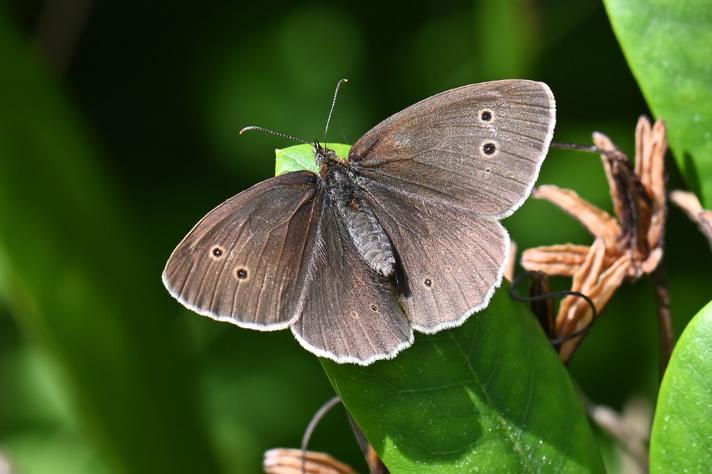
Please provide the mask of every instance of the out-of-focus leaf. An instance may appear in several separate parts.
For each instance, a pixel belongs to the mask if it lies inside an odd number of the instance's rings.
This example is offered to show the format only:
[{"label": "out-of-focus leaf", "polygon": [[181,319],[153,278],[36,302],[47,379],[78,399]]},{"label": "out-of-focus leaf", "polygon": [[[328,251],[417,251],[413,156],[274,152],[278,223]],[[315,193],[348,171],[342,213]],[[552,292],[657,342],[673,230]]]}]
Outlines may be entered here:
[{"label": "out-of-focus leaf", "polygon": [[414,345],[390,361],[382,361],[363,367],[322,360],[322,364],[336,391],[385,463],[394,474],[410,473],[519,472],[603,472],[602,462],[579,398],[566,371],[558,360],[538,326],[523,304],[512,301],[504,287],[498,291],[487,309],[473,316],[461,327],[428,336],[419,334]]},{"label": "out-of-focus leaf", "polygon": [[712,69],[710,65],[710,46],[712,42],[712,8],[707,0],[605,0],[605,4],[614,30],[629,64],[654,114],[667,122],[670,143],[678,165],[683,171],[689,186],[700,192],[707,208],[712,206],[712,100]]},{"label": "out-of-focus leaf", "polygon": [[712,391],[712,302],[710,302],[692,319],[678,341],[666,371],[660,390],[654,421],[651,440],[651,473],[712,473]]},{"label": "out-of-focus leaf", "polygon": [[98,448],[109,469],[115,472],[216,472],[216,462],[193,395],[197,380],[178,327],[167,316],[169,299],[160,284],[160,268],[151,268],[142,254],[142,240],[122,208],[108,175],[98,166],[100,155],[61,91],[38,64],[32,50],[20,40],[0,10],[0,55],[6,65],[0,75],[0,241],[3,257],[3,294],[28,339],[42,344],[56,362],[62,376],[52,382],[61,385],[71,398],[73,411],[82,428],[84,436]]},{"label": "out-of-focus leaf", "polygon": [[477,40],[474,45],[478,51],[477,66],[475,70],[478,77],[488,80],[493,80],[506,78],[527,77],[529,70],[529,66],[536,58],[540,44],[538,18],[535,4],[525,0],[484,0],[476,3],[474,31],[477,35]]},{"label": "out-of-focus leaf", "polygon": [[[316,173],[320,172],[316,164],[313,145],[301,144],[281,149],[276,149],[275,176],[294,171],[307,170]],[[348,155],[351,145],[335,143],[326,143],[323,146],[336,152],[337,156],[345,159]]]}]

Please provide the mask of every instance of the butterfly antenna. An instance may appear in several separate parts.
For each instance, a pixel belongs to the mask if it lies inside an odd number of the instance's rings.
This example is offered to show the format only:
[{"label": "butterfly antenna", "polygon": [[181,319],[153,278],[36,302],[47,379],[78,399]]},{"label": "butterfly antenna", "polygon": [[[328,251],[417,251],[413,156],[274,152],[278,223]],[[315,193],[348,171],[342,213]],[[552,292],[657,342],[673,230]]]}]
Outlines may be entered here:
[{"label": "butterfly antenna", "polygon": [[345,132],[342,125],[340,121],[338,121],[339,128],[344,141],[343,143],[352,143],[346,136]]},{"label": "butterfly antenna", "polygon": [[339,80],[336,86],[332,101],[331,106],[326,123],[324,134],[324,140],[326,143],[326,138],[333,111],[335,106],[336,101],[339,90],[342,84],[348,82],[348,79],[343,79]]},{"label": "butterfly antenna", "polygon": [[279,132],[273,130],[258,126],[249,126],[242,128],[239,132],[240,136],[246,132],[254,130],[265,132],[274,135],[294,141],[305,144],[310,144],[309,142],[303,139],[298,138]]}]

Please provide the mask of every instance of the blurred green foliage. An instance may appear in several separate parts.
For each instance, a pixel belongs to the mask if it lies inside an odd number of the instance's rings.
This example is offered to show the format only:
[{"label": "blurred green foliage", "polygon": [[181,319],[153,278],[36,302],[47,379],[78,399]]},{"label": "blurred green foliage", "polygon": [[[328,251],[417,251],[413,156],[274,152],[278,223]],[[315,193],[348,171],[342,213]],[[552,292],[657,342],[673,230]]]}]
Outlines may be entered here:
[{"label": "blurred green foliage", "polygon": [[[336,80],[348,76],[337,105],[329,139],[349,144],[383,118],[420,99],[451,87],[491,79],[522,77],[548,82],[555,94],[559,113],[555,140],[589,142],[591,130],[602,130],[631,153],[636,117],[648,111],[598,0],[424,2],[415,7],[409,2],[260,2],[254,3],[94,2],[82,22],[74,1],[65,8],[48,8],[57,2],[9,2],[0,6],[0,229],[0,451],[23,473],[155,472],[258,472],[262,451],[273,446],[297,446],[308,418],[333,392],[316,358],[302,350],[287,331],[266,334],[243,330],[191,314],[171,299],[160,283],[161,270],[174,245],[203,214],[224,199],[273,174],[273,149],[291,145],[270,135],[237,135],[244,125],[262,125],[307,139],[320,138]],[[633,396],[656,402],[658,357],[653,287],[645,280],[621,289],[574,359],[569,370],[590,399],[619,408]],[[709,298],[711,257],[702,235],[675,209],[670,210],[666,249],[674,321],[677,332]],[[520,248],[564,242],[589,243],[592,239],[579,225],[549,204],[532,200],[504,223]],[[598,157],[553,151],[545,162],[539,182],[568,186],[607,210],[610,206],[605,180]],[[318,429],[312,445],[364,469],[344,416],[332,415]],[[608,469],[615,473],[620,459],[601,434]],[[673,160],[669,160],[670,187],[684,187]],[[76,43],[68,40],[66,25],[82,24]]]}]

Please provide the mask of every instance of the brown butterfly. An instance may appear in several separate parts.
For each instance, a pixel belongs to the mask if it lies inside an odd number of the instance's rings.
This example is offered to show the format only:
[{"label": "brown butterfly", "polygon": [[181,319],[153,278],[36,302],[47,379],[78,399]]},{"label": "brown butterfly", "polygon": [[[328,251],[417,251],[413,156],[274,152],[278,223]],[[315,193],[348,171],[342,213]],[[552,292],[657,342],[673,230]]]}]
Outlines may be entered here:
[{"label": "brown butterfly", "polygon": [[529,195],[552,138],[555,121],[555,100],[547,84],[526,80],[505,80],[464,86],[427,98],[384,120],[357,141],[344,161],[316,142],[314,148],[319,174],[301,170],[270,178],[233,197],[207,214],[188,234],[170,256],[163,275],[164,285],[177,300],[197,313],[248,328],[269,331],[290,327],[297,340],[309,351],[340,363],[367,364],[392,357],[413,343],[413,329],[427,334],[460,325],[473,313],[485,307],[501,281],[510,237],[499,221],[516,210]]}]

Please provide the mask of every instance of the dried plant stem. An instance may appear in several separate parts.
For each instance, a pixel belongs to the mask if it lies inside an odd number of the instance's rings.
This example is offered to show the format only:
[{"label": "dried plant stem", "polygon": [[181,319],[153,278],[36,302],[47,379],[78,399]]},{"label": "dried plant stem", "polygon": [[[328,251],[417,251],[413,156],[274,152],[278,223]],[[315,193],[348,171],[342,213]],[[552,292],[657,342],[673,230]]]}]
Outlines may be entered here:
[{"label": "dried plant stem", "polygon": [[653,275],[655,290],[659,331],[660,349],[660,360],[659,373],[661,381],[671,356],[674,345],[674,334],[672,326],[672,318],[670,306],[670,296],[668,286],[666,273],[663,265],[661,263],[655,271]]},{"label": "dried plant stem", "polygon": [[367,440],[365,435],[353,418],[349,413],[348,415],[349,420],[355,436],[360,447],[363,453],[369,469],[369,474],[389,474],[389,472],[372,446]]},{"label": "dried plant stem", "polygon": [[328,454],[324,453],[309,451],[305,452],[299,449],[295,449],[275,448],[267,451],[264,455],[263,464],[263,472],[266,474],[356,474],[356,471],[351,467],[339,461]]},{"label": "dried plant stem", "polygon": [[711,249],[712,247],[712,211],[703,209],[699,199],[691,192],[675,190],[670,192],[670,200],[686,213],[691,220],[697,224],[700,230],[707,239]]},{"label": "dried plant stem", "polygon": [[628,451],[639,466],[642,472],[648,472],[648,460],[649,454],[647,448],[647,442],[639,432],[627,423],[623,416],[608,406],[593,403],[582,394],[583,400],[589,417],[603,430],[620,443],[622,447]]},{"label": "dried plant stem", "polygon": [[516,264],[517,246],[516,242],[512,241],[510,243],[509,252],[505,266],[504,277],[509,283],[513,282],[516,268]]},{"label": "dried plant stem", "polygon": [[1,450],[0,453],[0,474],[12,474],[13,472],[11,464],[9,462]]},{"label": "dried plant stem", "polygon": [[366,460],[371,474],[389,474],[390,472],[385,465],[381,460],[371,445],[368,446],[368,451],[366,456]]}]

